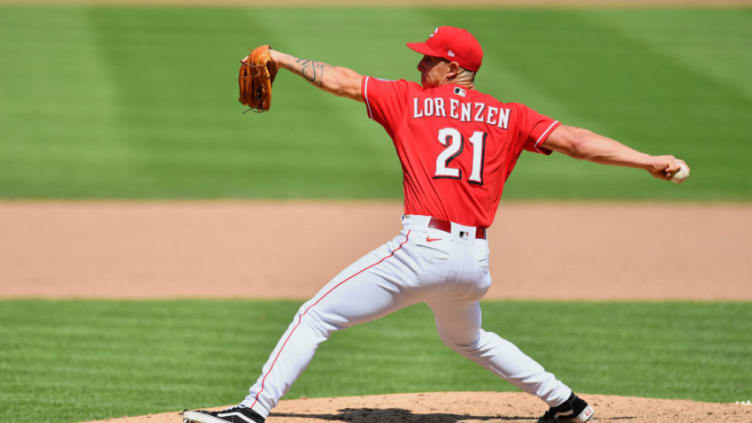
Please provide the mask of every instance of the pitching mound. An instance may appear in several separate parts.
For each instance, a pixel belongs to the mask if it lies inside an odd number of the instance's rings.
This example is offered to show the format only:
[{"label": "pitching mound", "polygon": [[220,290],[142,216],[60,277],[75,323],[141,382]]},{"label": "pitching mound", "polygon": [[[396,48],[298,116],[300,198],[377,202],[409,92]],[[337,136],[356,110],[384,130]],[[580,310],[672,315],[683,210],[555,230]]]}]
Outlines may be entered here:
[{"label": "pitching mound", "polygon": [[[271,423],[348,422],[361,423],[461,423],[506,421],[533,422],[545,411],[545,405],[536,398],[522,393],[460,392],[456,393],[433,393],[382,395],[334,398],[302,399],[282,401],[267,421]],[[720,422],[728,423],[752,421],[752,406],[698,402],[682,400],[669,400],[583,394],[596,410],[594,422],[620,422],[625,420],[631,423]],[[178,423],[182,421],[178,412],[173,412],[145,416],[104,420],[113,423]]]}]

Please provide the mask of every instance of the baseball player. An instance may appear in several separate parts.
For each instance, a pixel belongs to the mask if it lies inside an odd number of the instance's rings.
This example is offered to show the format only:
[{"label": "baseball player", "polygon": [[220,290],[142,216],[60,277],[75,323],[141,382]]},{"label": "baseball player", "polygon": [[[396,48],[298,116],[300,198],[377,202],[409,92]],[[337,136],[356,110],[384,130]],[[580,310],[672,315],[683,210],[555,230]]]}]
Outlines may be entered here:
[{"label": "baseball player", "polygon": [[538,422],[585,422],[593,418],[593,408],[573,393],[572,389],[507,340],[482,329],[479,301],[491,286],[487,229],[493,222],[505,182],[523,150],[548,155],[554,151],[594,162],[644,169],[659,179],[669,180],[687,164],[670,155],[654,156],[638,152],[616,141],[583,129],[566,126],[519,103],[506,103],[475,89],[474,78],[482,63],[483,53],[479,42],[465,29],[443,26],[436,29],[425,42],[407,43],[409,48],[423,55],[417,66],[421,76],[421,84],[404,80],[390,81],[361,75],[350,69],[295,57],[272,49],[271,58],[276,66],[300,75],[324,91],[365,103],[367,116],[382,125],[392,140],[403,169],[404,207],[401,233],[363,257],[333,278],[315,296],[301,306],[264,365],[260,376],[240,405],[219,412],[187,411],[182,414],[186,422],[262,423],[312,359],[317,347],[335,331],[367,322],[416,303],[425,302],[433,312],[439,337],[450,348],[545,402],[550,407]]}]

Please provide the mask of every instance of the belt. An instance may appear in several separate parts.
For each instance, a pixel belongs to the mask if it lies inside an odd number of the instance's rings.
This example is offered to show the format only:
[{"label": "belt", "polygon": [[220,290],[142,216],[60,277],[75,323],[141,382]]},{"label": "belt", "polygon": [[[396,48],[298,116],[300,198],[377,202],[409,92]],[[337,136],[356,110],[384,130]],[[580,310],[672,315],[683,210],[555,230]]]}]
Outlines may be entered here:
[{"label": "belt", "polygon": [[[431,217],[428,224],[428,227],[444,231],[450,233],[452,232],[451,227],[451,222],[433,217]],[[486,239],[486,228],[482,227],[477,227],[475,233],[475,239]]]}]

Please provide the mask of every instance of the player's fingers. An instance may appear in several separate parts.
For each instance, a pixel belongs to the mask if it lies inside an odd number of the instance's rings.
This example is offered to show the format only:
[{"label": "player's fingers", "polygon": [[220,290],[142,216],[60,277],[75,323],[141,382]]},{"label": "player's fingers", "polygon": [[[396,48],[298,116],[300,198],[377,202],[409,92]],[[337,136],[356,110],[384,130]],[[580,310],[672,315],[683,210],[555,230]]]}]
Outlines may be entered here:
[{"label": "player's fingers", "polygon": [[669,174],[670,175],[672,175],[680,170],[681,166],[681,161],[675,159],[668,163],[668,164],[665,170],[665,172]]},{"label": "player's fingers", "polygon": [[668,176],[664,170],[664,169],[656,167],[650,170],[650,174],[657,179],[666,180],[670,178],[669,174]]},{"label": "player's fingers", "polygon": [[664,155],[662,156],[654,156],[655,160],[653,166],[654,175],[662,179],[670,179],[675,172],[679,170],[680,166],[677,162],[674,156],[668,155]]},{"label": "player's fingers", "polygon": [[651,175],[659,179],[667,179],[666,169],[668,163],[664,156],[653,156],[650,165],[648,169]]}]

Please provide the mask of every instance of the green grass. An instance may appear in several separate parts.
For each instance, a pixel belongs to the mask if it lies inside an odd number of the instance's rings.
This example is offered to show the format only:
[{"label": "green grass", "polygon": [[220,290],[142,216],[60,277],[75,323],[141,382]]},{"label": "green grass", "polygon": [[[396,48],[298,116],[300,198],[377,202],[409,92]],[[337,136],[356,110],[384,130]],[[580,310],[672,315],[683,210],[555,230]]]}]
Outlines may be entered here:
[{"label": "green grass", "polygon": [[[2,422],[44,421],[69,422],[227,404],[239,401],[260,372],[260,367],[299,306],[297,302],[227,301],[92,301],[4,300],[0,302],[0,416]],[[748,376],[752,371],[752,303],[650,303],[484,302],[484,327],[512,341],[580,392],[728,402],[752,397]],[[322,346],[310,367],[293,387],[287,398],[427,391],[472,390],[509,391],[515,388],[440,344],[429,309],[420,304],[383,319],[337,333]]]},{"label": "green grass", "polygon": [[651,153],[670,153],[685,158],[692,166],[693,177],[680,187],[656,181],[641,172],[577,162],[565,157],[544,158],[526,153],[508,184],[505,198],[700,200],[752,201],[752,187],[745,173],[752,163],[752,90],[748,81],[752,71],[752,8],[599,9],[595,8],[535,9],[323,8],[57,7],[0,5],[0,198],[205,198],[209,197],[298,198],[398,198],[401,194],[400,167],[384,130],[366,117],[363,105],[322,93],[290,74],[279,75],[271,113],[241,115],[235,79],[238,60],[251,47],[267,41],[280,50],[341,65],[381,77],[417,79],[417,55],[403,46],[405,41],[424,39],[439,23],[468,27],[482,41],[486,55],[477,87],[507,101],[521,101],[568,124],[589,127]]}]

